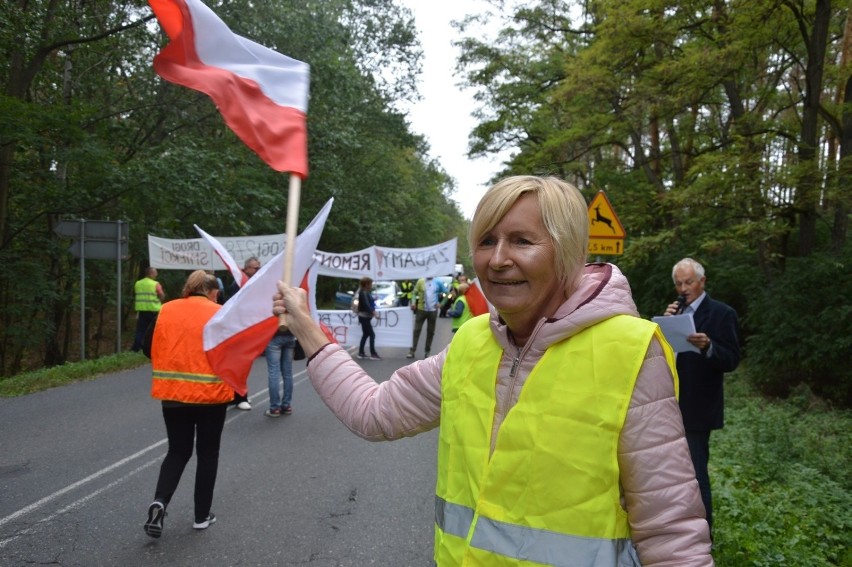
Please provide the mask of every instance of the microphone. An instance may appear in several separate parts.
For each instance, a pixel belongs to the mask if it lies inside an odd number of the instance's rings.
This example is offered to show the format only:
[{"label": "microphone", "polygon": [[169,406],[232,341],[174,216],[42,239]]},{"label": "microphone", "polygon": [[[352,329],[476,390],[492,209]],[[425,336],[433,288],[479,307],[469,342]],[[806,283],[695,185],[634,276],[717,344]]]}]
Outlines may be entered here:
[{"label": "microphone", "polygon": [[686,305],[686,297],[681,293],[676,299],[677,306],[675,310],[674,315],[678,315],[682,313]]}]

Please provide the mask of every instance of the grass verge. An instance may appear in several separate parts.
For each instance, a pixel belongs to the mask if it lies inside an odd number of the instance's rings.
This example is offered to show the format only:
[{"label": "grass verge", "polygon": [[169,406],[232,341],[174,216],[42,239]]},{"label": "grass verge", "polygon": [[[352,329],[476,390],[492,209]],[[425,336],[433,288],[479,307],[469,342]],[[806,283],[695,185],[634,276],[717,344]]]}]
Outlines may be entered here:
[{"label": "grass verge", "polygon": [[150,361],[143,354],[134,352],[127,352],[118,354],[106,356],[95,359],[68,363],[58,366],[29,372],[6,378],[0,378],[0,397],[14,397],[36,392],[74,382],[94,379],[104,374],[138,367]]}]

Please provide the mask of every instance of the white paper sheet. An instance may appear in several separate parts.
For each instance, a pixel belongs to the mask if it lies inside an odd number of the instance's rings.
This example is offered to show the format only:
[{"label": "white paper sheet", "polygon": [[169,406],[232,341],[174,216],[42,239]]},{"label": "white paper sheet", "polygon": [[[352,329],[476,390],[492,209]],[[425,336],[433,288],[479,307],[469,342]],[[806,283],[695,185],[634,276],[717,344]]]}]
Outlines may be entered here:
[{"label": "white paper sheet", "polygon": [[661,316],[653,317],[651,320],[659,325],[666,339],[676,353],[685,352],[689,351],[699,353],[701,352],[699,348],[693,345],[686,340],[687,336],[696,332],[692,314],[668,316]]}]

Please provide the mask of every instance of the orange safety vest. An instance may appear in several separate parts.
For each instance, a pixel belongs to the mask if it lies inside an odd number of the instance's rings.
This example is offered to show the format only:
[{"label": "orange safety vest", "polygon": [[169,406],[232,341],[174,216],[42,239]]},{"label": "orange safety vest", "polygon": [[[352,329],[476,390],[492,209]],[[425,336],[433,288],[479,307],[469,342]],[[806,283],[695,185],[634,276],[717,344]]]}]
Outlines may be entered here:
[{"label": "orange safety vest", "polygon": [[151,396],[156,399],[198,404],[213,404],[229,402],[234,398],[234,391],[217,376],[210,365],[203,347],[203,327],[221,307],[202,296],[192,296],[187,298],[171,301],[163,305],[154,328],[151,351],[153,375]]}]

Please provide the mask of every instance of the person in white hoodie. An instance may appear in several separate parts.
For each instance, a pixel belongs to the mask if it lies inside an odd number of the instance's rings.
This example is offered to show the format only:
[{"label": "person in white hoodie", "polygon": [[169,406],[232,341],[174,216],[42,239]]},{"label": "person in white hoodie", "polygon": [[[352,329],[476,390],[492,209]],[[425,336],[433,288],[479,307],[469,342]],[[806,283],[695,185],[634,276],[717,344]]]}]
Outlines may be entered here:
[{"label": "person in white hoodie", "polygon": [[388,382],[375,383],[340,345],[330,343],[308,312],[305,291],[280,283],[272,312],[285,315],[288,328],[297,336],[308,357],[308,372],[315,389],[334,414],[355,434],[372,441],[399,439],[439,427],[434,560],[437,565],[536,566],[713,566],[709,532],[679,413],[673,354],[656,325],[638,317],[627,280],[613,264],[585,264],[588,235],[587,204],[577,189],[555,177],[518,176],[502,179],[484,195],[475,212],[469,237],[474,269],[492,312],[467,321],[441,353],[398,369]]}]

